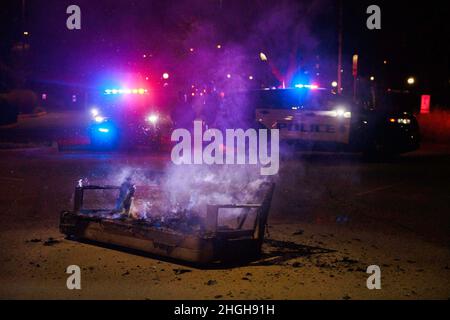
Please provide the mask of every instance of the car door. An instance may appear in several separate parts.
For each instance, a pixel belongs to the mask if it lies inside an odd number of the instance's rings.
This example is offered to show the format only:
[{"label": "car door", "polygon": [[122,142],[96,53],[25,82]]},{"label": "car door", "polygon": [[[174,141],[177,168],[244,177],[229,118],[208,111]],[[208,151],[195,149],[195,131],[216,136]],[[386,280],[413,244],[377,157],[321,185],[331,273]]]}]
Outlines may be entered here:
[{"label": "car door", "polygon": [[350,135],[351,114],[350,108],[339,104],[331,104],[327,101],[322,99],[314,105],[303,104],[299,103],[298,105],[291,104],[264,106],[256,106],[256,120],[265,127],[272,129],[280,129],[280,139],[285,140],[293,140],[325,142],[348,144]]}]

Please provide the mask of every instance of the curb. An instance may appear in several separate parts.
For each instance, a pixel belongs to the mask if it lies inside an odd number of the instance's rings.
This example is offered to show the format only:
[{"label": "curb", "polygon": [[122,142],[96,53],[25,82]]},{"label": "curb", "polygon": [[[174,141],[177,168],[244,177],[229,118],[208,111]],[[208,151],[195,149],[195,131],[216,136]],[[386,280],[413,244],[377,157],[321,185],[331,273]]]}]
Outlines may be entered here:
[{"label": "curb", "polygon": [[18,117],[19,119],[23,119],[36,118],[41,117],[47,115],[47,112],[45,111],[43,111],[41,112],[29,114],[19,114]]},{"label": "curb", "polygon": [[14,127],[18,126],[18,122],[15,122],[15,123],[4,125],[0,125],[0,130],[5,129],[16,128]]},{"label": "curb", "polygon": [[54,141],[55,142],[52,142],[50,146],[39,146],[27,147],[7,148],[2,148],[3,143],[0,143],[0,153],[7,153],[22,152],[29,151],[33,152],[40,151],[47,151],[58,152],[59,148],[58,143]]}]

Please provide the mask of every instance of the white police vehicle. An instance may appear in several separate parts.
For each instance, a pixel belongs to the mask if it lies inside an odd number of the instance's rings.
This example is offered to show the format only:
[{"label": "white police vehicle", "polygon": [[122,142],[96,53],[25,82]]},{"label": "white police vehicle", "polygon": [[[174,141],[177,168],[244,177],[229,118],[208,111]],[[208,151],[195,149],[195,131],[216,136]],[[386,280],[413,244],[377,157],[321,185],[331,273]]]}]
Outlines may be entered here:
[{"label": "white police vehicle", "polygon": [[353,100],[336,94],[330,90],[320,88],[316,85],[298,85],[294,88],[284,89],[272,89],[248,91],[244,93],[239,93],[240,98],[248,105],[254,114],[257,125],[264,128],[280,130],[280,140],[307,150],[330,151],[343,151],[362,152],[369,157],[390,156],[415,150],[420,147],[420,135],[418,123],[413,114],[407,112],[391,111],[384,111],[369,103],[354,103]]}]

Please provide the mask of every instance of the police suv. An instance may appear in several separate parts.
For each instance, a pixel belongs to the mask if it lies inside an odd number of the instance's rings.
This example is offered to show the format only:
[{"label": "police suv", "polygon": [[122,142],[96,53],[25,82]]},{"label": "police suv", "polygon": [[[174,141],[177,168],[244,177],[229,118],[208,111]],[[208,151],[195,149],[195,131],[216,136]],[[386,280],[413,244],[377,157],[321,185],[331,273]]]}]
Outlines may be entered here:
[{"label": "police suv", "polygon": [[173,124],[170,115],[170,104],[167,100],[167,97],[160,93],[155,91],[150,91],[144,87],[114,87],[105,89],[100,94],[96,94],[93,104],[89,111],[91,115],[91,122],[89,126],[89,134],[92,146],[96,148],[131,147],[138,145],[147,145],[158,149],[165,137],[170,136]]},{"label": "police suv", "polygon": [[355,103],[350,99],[336,94],[330,90],[320,88],[315,85],[298,85],[294,88],[257,90],[244,93],[246,101],[252,108],[258,125],[264,128],[280,130],[280,140],[310,150],[363,152],[366,156],[375,157],[383,157],[413,151],[420,147],[420,136],[418,122],[412,113],[400,111],[393,111],[395,108],[377,108],[376,104],[367,101]]}]

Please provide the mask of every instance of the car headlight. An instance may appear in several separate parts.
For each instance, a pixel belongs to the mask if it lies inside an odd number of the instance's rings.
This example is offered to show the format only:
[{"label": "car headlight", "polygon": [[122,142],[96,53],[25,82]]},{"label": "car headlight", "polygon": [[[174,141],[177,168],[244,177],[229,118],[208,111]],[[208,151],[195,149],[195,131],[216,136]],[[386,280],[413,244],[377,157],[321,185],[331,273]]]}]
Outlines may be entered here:
[{"label": "car headlight", "polygon": [[95,107],[91,109],[90,112],[92,119],[95,123],[99,123],[99,124],[104,122],[108,119],[106,117],[102,116],[100,110],[97,108]]},{"label": "car headlight", "polygon": [[92,108],[91,110],[91,114],[93,117],[97,117],[99,114],[99,110],[96,108]]},{"label": "car headlight", "polygon": [[96,116],[95,115],[94,120],[96,123],[101,123],[105,122],[107,118],[106,118],[102,116]]},{"label": "car headlight", "polygon": [[351,118],[351,112],[345,110],[347,109],[343,108],[338,108],[331,112],[333,117],[344,118]]},{"label": "car headlight", "polygon": [[402,125],[407,125],[411,124],[411,119],[405,118],[391,118],[390,117],[389,122],[393,123],[404,124]]},{"label": "car headlight", "polygon": [[148,120],[146,121],[152,124],[156,124],[159,120],[159,116],[155,114],[151,114],[153,115],[149,115],[146,120]]},{"label": "car headlight", "polygon": [[406,118],[401,118],[397,119],[397,122],[400,124],[408,125],[411,124],[411,120]]}]

